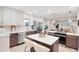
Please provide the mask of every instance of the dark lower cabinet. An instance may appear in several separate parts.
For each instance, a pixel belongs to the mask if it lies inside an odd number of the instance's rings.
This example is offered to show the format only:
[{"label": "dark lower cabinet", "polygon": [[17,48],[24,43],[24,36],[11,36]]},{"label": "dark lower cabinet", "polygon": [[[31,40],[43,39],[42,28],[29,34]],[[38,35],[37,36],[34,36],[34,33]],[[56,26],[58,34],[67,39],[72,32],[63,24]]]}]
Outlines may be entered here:
[{"label": "dark lower cabinet", "polygon": [[68,35],[67,34],[66,42],[66,46],[72,48],[79,50],[78,49],[78,36]]},{"label": "dark lower cabinet", "polygon": [[74,35],[70,35],[62,36],[58,36],[57,34],[55,35],[54,33],[50,32],[48,32],[48,35],[50,35],[54,36],[59,37],[59,43],[62,44],[63,44],[68,47],[78,50],[79,46],[79,42],[78,44],[79,40],[79,37]]},{"label": "dark lower cabinet", "polygon": [[37,34],[37,31],[29,31],[27,32],[26,33],[26,37],[28,35]]},{"label": "dark lower cabinet", "polygon": [[50,51],[51,52],[58,52],[59,50],[59,40],[58,40],[51,46]]},{"label": "dark lower cabinet", "polygon": [[12,47],[18,44],[18,33],[14,33],[10,34],[10,47]]},{"label": "dark lower cabinet", "polygon": [[[18,45],[18,33],[14,33],[10,34],[10,47],[12,47]],[[36,31],[30,31],[25,33],[27,34],[25,35],[30,35],[35,34],[38,32]]]},{"label": "dark lower cabinet", "polygon": [[78,37],[78,53],[79,51],[79,35]]},{"label": "dark lower cabinet", "polygon": [[49,35],[53,36],[55,34],[51,32],[48,32],[48,36]]}]

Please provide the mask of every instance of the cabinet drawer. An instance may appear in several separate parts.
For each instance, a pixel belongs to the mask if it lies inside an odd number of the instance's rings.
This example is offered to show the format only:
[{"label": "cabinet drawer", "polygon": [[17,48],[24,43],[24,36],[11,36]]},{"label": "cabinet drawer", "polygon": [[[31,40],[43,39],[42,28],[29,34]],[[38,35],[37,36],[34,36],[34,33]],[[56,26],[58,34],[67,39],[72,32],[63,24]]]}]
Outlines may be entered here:
[{"label": "cabinet drawer", "polygon": [[77,36],[73,36],[69,35],[68,37],[67,35],[66,42],[66,46],[76,49],[78,49],[78,37]]},{"label": "cabinet drawer", "polygon": [[25,35],[30,35],[35,34],[38,32],[36,31],[30,31],[25,33],[27,34]]},{"label": "cabinet drawer", "polygon": [[68,35],[67,38],[78,39],[78,36]]},{"label": "cabinet drawer", "polygon": [[54,33],[48,32],[48,35],[54,35]]},{"label": "cabinet drawer", "polygon": [[18,44],[18,33],[14,33],[10,35],[10,47],[14,46]]}]

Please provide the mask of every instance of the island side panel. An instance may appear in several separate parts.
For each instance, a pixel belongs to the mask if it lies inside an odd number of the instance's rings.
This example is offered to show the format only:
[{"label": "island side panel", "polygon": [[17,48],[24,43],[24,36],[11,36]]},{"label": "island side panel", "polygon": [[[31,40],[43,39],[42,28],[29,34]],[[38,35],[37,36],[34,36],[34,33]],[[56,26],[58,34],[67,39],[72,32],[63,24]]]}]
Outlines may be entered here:
[{"label": "island side panel", "polygon": [[78,53],[79,51],[79,35],[78,37]]},{"label": "island side panel", "polygon": [[59,50],[59,40],[58,40],[53,44],[52,45],[50,48],[50,52],[58,52]]}]

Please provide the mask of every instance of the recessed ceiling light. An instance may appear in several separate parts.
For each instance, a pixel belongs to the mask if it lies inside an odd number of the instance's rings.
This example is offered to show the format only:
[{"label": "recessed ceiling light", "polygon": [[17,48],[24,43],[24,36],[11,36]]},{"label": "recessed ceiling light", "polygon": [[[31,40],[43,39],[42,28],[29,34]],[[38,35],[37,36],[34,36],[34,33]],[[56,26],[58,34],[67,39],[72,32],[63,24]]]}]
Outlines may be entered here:
[{"label": "recessed ceiling light", "polygon": [[53,23],[55,23],[55,20],[53,20]]},{"label": "recessed ceiling light", "polygon": [[70,6],[70,8],[74,8],[76,6]]},{"label": "recessed ceiling light", "polygon": [[73,22],[71,21],[73,20],[69,20],[69,23]]},{"label": "recessed ceiling light", "polygon": [[48,10],[48,13],[51,13],[51,10]]},{"label": "recessed ceiling light", "polygon": [[71,6],[70,5],[69,10],[73,10],[75,6]]},{"label": "recessed ceiling light", "polygon": [[34,13],[37,13],[37,10],[35,8]]},{"label": "recessed ceiling light", "polygon": [[30,11],[25,11],[25,13],[27,13],[31,15],[33,13]]}]

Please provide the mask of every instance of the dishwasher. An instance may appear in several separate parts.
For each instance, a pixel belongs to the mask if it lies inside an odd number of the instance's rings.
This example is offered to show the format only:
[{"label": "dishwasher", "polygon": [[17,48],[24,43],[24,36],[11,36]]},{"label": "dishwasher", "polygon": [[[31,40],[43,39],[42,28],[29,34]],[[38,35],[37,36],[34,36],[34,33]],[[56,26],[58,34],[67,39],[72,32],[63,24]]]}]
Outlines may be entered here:
[{"label": "dishwasher", "polygon": [[26,43],[24,41],[25,33],[24,32],[20,32],[19,34],[18,32],[18,44]]}]

